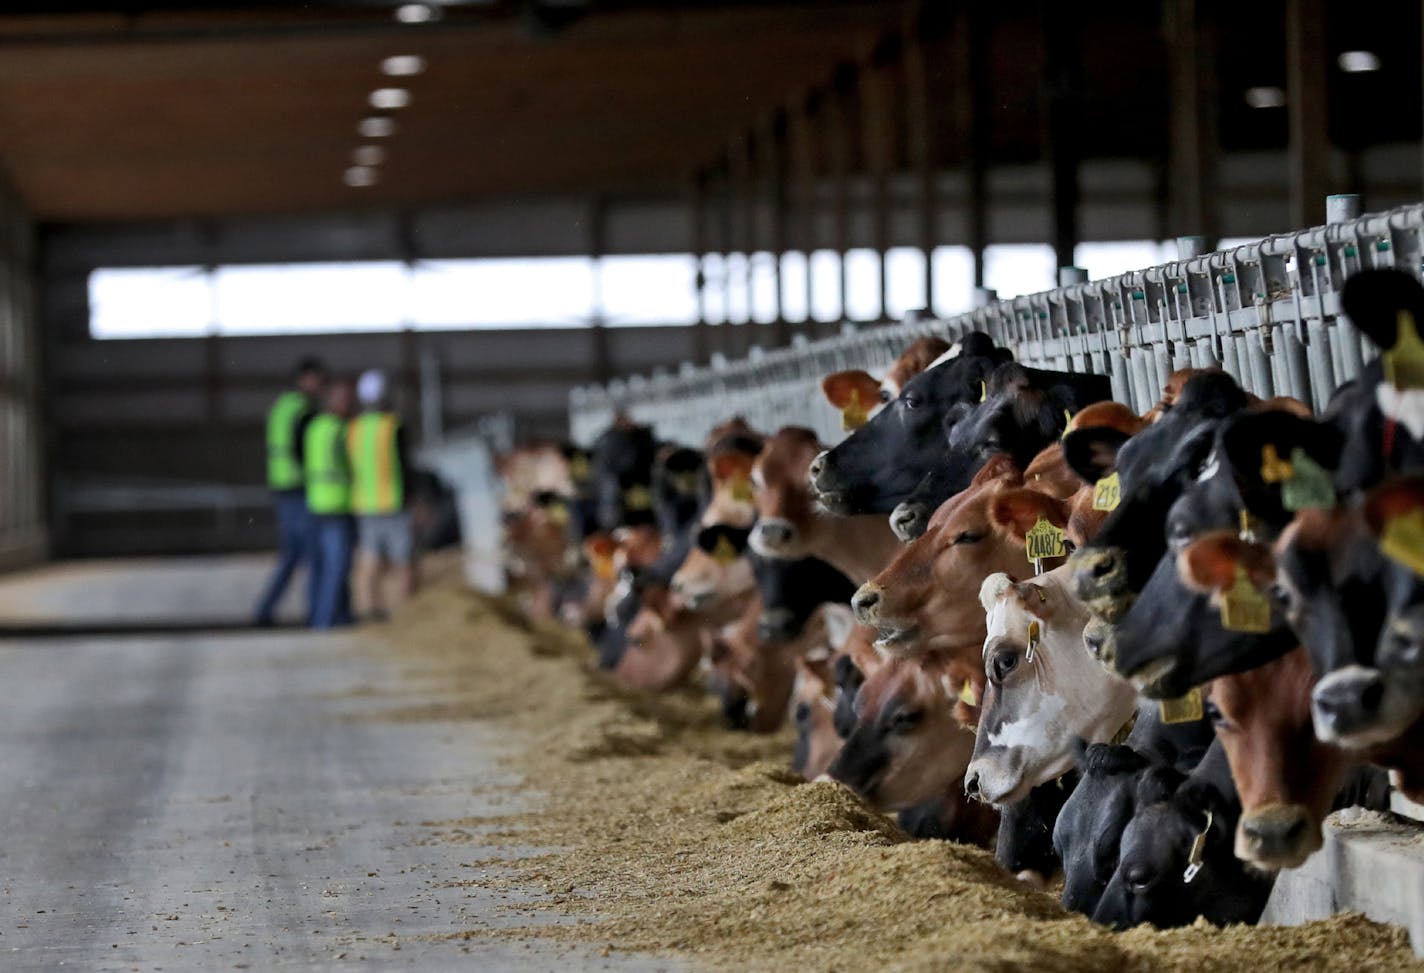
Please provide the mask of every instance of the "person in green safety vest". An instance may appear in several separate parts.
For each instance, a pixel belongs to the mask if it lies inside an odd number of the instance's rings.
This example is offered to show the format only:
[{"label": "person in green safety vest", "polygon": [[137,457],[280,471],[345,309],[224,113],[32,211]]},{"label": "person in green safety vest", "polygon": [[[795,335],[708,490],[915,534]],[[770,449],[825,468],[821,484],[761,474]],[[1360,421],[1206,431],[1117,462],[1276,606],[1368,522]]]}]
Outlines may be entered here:
[{"label": "person in green safety vest", "polygon": [[[404,432],[398,417],[388,408],[386,376],[380,370],[368,370],[357,381],[357,396],[362,410],[348,426],[348,447],[352,476],[352,508],[357,524],[357,550],[354,584],[357,608],[364,615],[380,619],[412,595],[415,581],[412,521],[407,507],[409,475]],[[388,597],[383,597],[383,588],[389,588]],[[391,576],[385,578],[387,565]]]},{"label": "person in green safety vest", "polygon": [[[257,625],[265,627],[273,624],[277,608],[296,569],[304,563],[311,564],[311,524],[307,509],[303,473],[303,441],[307,425],[316,411],[327,377],[325,366],[318,358],[306,357],[297,362],[293,375],[294,386],[280,394],[268,412],[266,424],[266,480],[273,497],[278,538],[278,562],[257,604],[255,619]],[[312,602],[311,581],[314,576],[309,573],[308,605]]]},{"label": "person in green safety vest", "polygon": [[309,620],[311,627],[323,629],[352,624],[354,620],[350,600],[350,577],[353,539],[352,512],[352,474],[347,445],[347,426],[354,409],[353,387],[349,381],[339,380],[329,384],[323,411],[312,418],[306,427],[303,446],[304,473],[307,508],[313,524],[313,596]]}]

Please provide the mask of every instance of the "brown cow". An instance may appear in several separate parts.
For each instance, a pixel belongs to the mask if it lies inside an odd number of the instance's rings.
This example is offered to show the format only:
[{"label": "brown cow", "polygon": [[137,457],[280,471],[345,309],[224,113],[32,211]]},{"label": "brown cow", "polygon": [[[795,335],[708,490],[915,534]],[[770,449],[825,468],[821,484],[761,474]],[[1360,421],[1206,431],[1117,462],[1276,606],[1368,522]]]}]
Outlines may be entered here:
[{"label": "brown cow", "polygon": [[832,565],[856,583],[863,583],[884,567],[900,546],[882,514],[830,517],[817,508],[809,484],[809,467],[812,459],[824,449],[813,431],[802,427],[785,427],[769,438],[750,470],[759,518],[750,536],[751,548],[764,557],[795,559],[814,556]]},{"label": "brown cow", "polygon": [[[861,587],[851,601],[860,622],[877,627],[881,636],[876,646],[898,654],[915,654],[935,650],[947,651],[977,666],[986,632],[985,614],[977,596],[985,578],[999,571],[1019,578],[1033,573],[1033,564],[1026,558],[1025,535],[1041,517],[1061,529],[1068,523],[1068,507],[1064,502],[1022,486],[1022,478],[1006,456],[991,459],[969,488],[947,501],[933,514],[927,532],[906,546],[881,573]],[[1044,571],[1056,567],[1062,558],[1043,559]],[[983,687],[983,672],[977,671],[976,692]]]},{"label": "brown cow", "polygon": [[1314,731],[1311,712],[1311,691],[1316,680],[1308,653],[1301,647],[1254,670],[1217,678],[1210,684],[1208,709],[1216,725],[1217,736],[1226,752],[1243,810],[1236,834],[1236,856],[1265,869],[1299,866],[1322,845],[1321,824],[1349,767],[1367,761],[1390,769],[1392,782],[1414,800],[1424,800],[1424,779],[1420,762],[1424,749],[1424,720],[1418,721],[1395,740],[1374,748],[1349,750],[1319,741]]},{"label": "brown cow", "polygon": [[[651,588],[643,593],[642,603],[627,630],[627,646],[613,671],[616,679],[632,688],[655,692],[667,691],[682,683],[697,666],[703,655],[703,631],[721,620],[684,610],[676,597],[663,588]],[[739,616],[755,598],[755,591],[750,591],[739,597],[727,601],[721,611],[734,617]]]},{"label": "brown cow", "polygon": [[997,814],[986,806],[969,800],[963,790],[963,778],[974,744],[974,733],[964,726],[966,707],[961,697],[970,683],[973,668],[936,652],[920,658],[891,658],[879,666],[860,687],[855,701],[856,725],[828,769],[830,776],[846,784],[885,811],[898,811],[935,801],[942,802],[937,810],[939,829],[955,838],[987,845],[997,830]]}]

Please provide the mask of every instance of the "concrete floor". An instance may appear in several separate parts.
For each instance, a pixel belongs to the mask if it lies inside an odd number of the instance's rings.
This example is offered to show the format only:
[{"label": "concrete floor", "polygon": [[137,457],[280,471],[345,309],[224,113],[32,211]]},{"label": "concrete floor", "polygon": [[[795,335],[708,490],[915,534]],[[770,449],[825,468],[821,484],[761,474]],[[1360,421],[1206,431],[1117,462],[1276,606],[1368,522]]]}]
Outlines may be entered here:
[{"label": "concrete floor", "polygon": [[[537,942],[439,938],[449,934],[541,920],[519,908],[541,890],[493,892],[461,886],[482,871],[470,863],[507,854],[481,845],[475,830],[460,843],[433,840],[429,822],[505,813],[519,801],[496,762],[503,743],[496,728],[475,723],[404,723],[362,718],[393,706],[362,687],[400,685],[395,665],[354,650],[345,635],[253,634],[195,636],[10,639],[0,649],[0,970],[469,969],[491,970],[668,970],[660,958],[601,957],[596,950]],[[151,585],[131,576],[118,583],[160,605],[163,593]]]}]

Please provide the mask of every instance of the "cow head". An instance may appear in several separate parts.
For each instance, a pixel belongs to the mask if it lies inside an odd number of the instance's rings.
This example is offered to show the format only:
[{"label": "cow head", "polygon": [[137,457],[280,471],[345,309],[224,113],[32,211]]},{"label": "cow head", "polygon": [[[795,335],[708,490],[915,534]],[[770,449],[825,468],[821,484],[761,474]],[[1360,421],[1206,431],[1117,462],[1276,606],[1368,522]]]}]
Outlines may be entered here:
[{"label": "cow head", "polygon": [[1136,710],[1136,694],[1129,683],[1108,673],[1084,648],[1082,633],[1089,614],[1067,589],[1069,579],[1065,567],[1038,578],[1015,584],[1007,575],[997,574],[985,579],[980,596],[989,620],[983,654],[986,682],[973,757],[965,778],[966,793],[1000,807],[1023,799],[1032,787],[1052,780],[1073,768],[1072,740],[1080,738],[1096,742],[1110,741]]},{"label": "cow head", "polygon": [[754,571],[745,554],[747,530],[720,525],[701,529],[682,564],[673,575],[668,586],[689,611],[704,612],[752,589],[755,585]]},{"label": "cow head", "polygon": [[796,662],[796,684],[792,697],[792,709],[796,732],[796,742],[793,749],[792,770],[809,780],[814,780],[825,772],[842,745],[842,739],[835,729],[836,687],[833,669],[834,656],[816,654],[798,658]]},{"label": "cow head", "polygon": [[636,424],[620,415],[611,427],[597,439],[592,450],[590,465],[591,490],[594,502],[596,521],[601,530],[612,530],[622,526],[653,523],[654,519],[651,479],[657,444],[651,428]]},{"label": "cow head", "polygon": [[960,354],[939,362],[908,381],[898,395],[839,445],[815,458],[810,467],[811,484],[819,503],[836,514],[887,513],[913,492],[923,478],[936,467],[946,453],[943,428],[944,415],[955,403],[979,401],[982,385],[997,364],[1008,359],[1008,352],[995,348],[988,336],[974,332],[960,341]]},{"label": "cow head", "polygon": [[985,577],[996,572],[1023,575],[1034,570],[1026,555],[1025,536],[1041,517],[1060,529],[1067,524],[1067,506],[1061,501],[1021,487],[1019,476],[1007,457],[998,457],[984,468],[974,486],[945,502],[936,512],[926,533],[905,547],[883,571],[857,591],[851,602],[861,623],[880,629],[879,647],[901,654],[963,645],[983,638],[984,613],[975,596]]},{"label": "cow head", "polygon": [[815,558],[788,560],[764,558],[752,553],[750,557],[763,607],[758,624],[759,637],[772,644],[788,641],[798,636],[819,606],[833,606],[849,617],[848,601],[854,591],[854,585],[841,573],[826,563]]},{"label": "cow head", "polygon": [[1225,373],[1207,372],[1188,381],[1175,405],[1158,421],[1130,438],[1119,429],[1101,426],[1077,429],[1066,435],[1063,444],[1067,461],[1088,484],[1118,475],[1120,498],[1089,545],[1074,556],[1074,576],[1080,597],[1096,615],[1113,622],[1127,610],[1166,550],[1165,522],[1169,509],[1185,487],[1204,471],[1220,421],[1247,405],[1245,392]]},{"label": "cow head", "polygon": [[1264,870],[1298,866],[1322,845],[1321,825],[1349,762],[1342,750],[1319,741],[1312,727],[1311,692],[1314,679],[1306,650],[1297,649],[1260,667],[1215,679],[1210,686],[1207,708],[1229,763],[1243,811],[1235,836],[1235,855]]},{"label": "cow head", "polygon": [[841,781],[884,810],[897,811],[942,796],[958,786],[972,750],[973,737],[956,714],[965,685],[971,683],[972,671],[959,663],[932,656],[921,659],[898,658],[887,661],[867,677],[854,698],[855,725],[827,772],[835,779]]},{"label": "cow head", "polygon": [[1278,577],[1288,619],[1310,656],[1318,681],[1312,691],[1312,712],[1316,733],[1323,741],[1346,747],[1365,747],[1395,739],[1424,712],[1424,671],[1417,668],[1380,669],[1375,656],[1383,635],[1393,624],[1387,618],[1392,579],[1396,591],[1418,587],[1414,571],[1381,553],[1379,537],[1369,529],[1361,512],[1353,507],[1302,511],[1277,541]]},{"label": "cow head", "polygon": [[751,481],[755,490],[757,521],[750,539],[753,550],[765,557],[798,558],[807,556],[807,537],[818,514],[808,481],[808,472],[811,462],[822,449],[813,430],[800,427],[784,427],[768,439],[750,470]]},{"label": "cow head", "polygon": [[1062,903],[1066,909],[1091,916],[1117,867],[1120,837],[1135,809],[1136,779],[1149,764],[1148,758],[1129,746],[1100,743],[1083,746],[1080,742],[1076,755],[1080,774],[1079,782],[1059,814],[1053,828],[1053,845],[1062,863],[1064,880]]},{"label": "cow head", "polygon": [[725,525],[749,530],[756,518],[755,498],[751,482],[752,466],[763,445],[762,437],[746,434],[737,434],[722,438],[708,453],[707,463],[712,482],[711,497],[703,512],[701,522],[703,526]]},{"label": "cow head", "polygon": [[1114,929],[1125,929],[1146,922],[1162,928],[1186,926],[1201,916],[1214,923],[1256,922],[1272,883],[1270,879],[1248,869],[1232,852],[1238,809],[1228,778],[1224,793],[1214,782],[1185,776],[1172,767],[1154,766],[1140,774],[1135,794],[1136,811],[1122,833],[1118,866],[1093,915],[1095,921]]}]

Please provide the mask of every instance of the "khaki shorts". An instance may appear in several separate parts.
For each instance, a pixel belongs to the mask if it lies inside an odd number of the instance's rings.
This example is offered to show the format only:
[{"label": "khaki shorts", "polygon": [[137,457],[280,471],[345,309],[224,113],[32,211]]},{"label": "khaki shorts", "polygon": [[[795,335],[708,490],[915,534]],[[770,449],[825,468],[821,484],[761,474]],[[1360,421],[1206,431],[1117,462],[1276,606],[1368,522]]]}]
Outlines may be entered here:
[{"label": "khaki shorts", "polygon": [[413,541],[410,515],[406,511],[394,514],[357,516],[357,548],[360,553],[380,558],[393,565],[404,566],[411,563],[413,552]]}]

